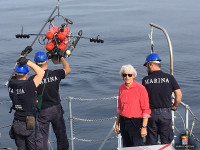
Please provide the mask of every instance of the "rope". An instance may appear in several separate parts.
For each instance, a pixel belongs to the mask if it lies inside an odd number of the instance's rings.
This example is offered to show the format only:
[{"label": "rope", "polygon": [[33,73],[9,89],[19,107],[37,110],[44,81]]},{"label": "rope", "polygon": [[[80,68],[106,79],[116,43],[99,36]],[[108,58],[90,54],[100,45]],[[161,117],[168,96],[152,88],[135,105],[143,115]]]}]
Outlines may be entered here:
[{"label": "rope", "polygon": [[55,141],[48,141],[49,144],[56,143],[58,142]]},{"label": "rope", "polygon": [[[108,100],[117,99],[117,96],[113,96],[113,97],[102,98],[92,99],[86,99],[80,98],[70,97],[71,100],[75,100],[86,101],[91,101],[104,100]],[[12,103],[12,101],[10,100],[6,100],[8,101],[4,101],[0,102],[0,104]],[[65,98],[63,99],[62,100],[62,101],[67,100],[70,98]]]},{"label": "rope", "polygon": [[200,121],[194,114],[190,108],[188,108],[188,109],[195,120]]},{"label": "rope", "polygon": [[8,101],[4,101],[0,102],[0,104],[12,103],[11,102],[13,101],[10,100]]},{"label": "rope", "polygon": [[5,125],[7,126],[0,127],[0,129],[11,127],[11,125]]},{"label": "rope", "polygon": [[102,121],[109,120],[116,119],[116,117],[113,117],[101,119],[93,119],[95,120],[87,119],[83,119],[74,117],[71,119],[82,121],[89,122]]},{"label": "rope", "polygon": [[175,126],[174,126],[176,130],[179,134],[185,134],[183,133]]},{"label": "rope", "polygon": [[[96,140],[85,139],[81,138],[77,138],[75,137],[74,139],[79,141],[88,142],[100,142],[104,141],[104,139]],[[114,136],[109,138],[106,140],[111,140],[118,137]],[[49,144],[58,143],[55,141],[48,141]],[[69,140],[69,139],[68,138],[68,140]]]},{"label": "rope", "polygon": [[[104,139],[102,140],[92,140],[79,138],[75,138],[76,140],[86,142],[100,142],[104,141]],[[116,136],[114,136],[109,138],[106,140],[110,140],[116,138]]]},{"label": "rope", "polygon": [[[88,99],[78,98],[70,97],[71,100],[75,100],[86,101],[93,101],[102,100],[106,100],[117,99],[117,96],[113,96],[115,97],[102,98],[92,99]],[[64,98],[66,99],[62,99],[64,100],[68,100],[70,98]]]},{"label": "rope", "polygon": [[196,136],[195,137],[193,133],[191,134],[194,139],[195,140],[200,143],[200,141]]},{"label": "rope", "polygon": [[195,122],[195,118],[194,118],[191,129],[190,133],[190,137],[191,136],[194,126]]},{"label": "rope", "polygon": [[178,110],[176,111],[175,111],[181,118],[183,123],[184,129],[185,130],[186,130],[185,126],[185,122],[182,116],[179,112]]}]

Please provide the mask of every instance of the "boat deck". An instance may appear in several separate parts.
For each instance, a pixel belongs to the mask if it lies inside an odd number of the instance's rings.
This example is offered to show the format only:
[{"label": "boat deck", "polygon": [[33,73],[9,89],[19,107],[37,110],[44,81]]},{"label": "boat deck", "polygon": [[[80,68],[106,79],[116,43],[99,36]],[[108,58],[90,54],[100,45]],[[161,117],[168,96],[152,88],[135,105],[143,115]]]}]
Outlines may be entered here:
[{"label": "boat deck", "polygon": [[173,146],[170,144],[162,144],[164,145],[159,145],[145,146],[132,147],[122,148],[117,149],[119,150],[175,150]]}]

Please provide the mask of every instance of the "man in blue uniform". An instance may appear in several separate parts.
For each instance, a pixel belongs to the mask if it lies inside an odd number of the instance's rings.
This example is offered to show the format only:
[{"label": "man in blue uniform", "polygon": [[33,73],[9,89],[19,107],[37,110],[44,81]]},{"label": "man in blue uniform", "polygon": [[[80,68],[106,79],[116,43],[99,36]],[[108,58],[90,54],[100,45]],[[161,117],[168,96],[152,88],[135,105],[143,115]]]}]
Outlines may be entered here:
[{"label": "man in blue uniform", "polygon": [[[12,136],[13,139],[14,137],[17,148],[17,150],[42,150],[42,145],[41,140],[42,136],[41,136],[38,131],[36,134],[35,126],[34,122],[35,122],[36,111],[35,104],[35,91],[41,82],[44,75],[44,71],[38,66],[29,60],[24,57],[22,57],[16,62],[19,63],[15,66],[17,67],[15,74],[10,81],[8,87],[9,95],[13,103],[11,110],[11,112],[13,108],[15,110],[13,123],[10,132]],[[27,80],[28,66],[36,73],[35,77],[31,80]],[[36,142],[37,139],[40,142]]]},{"label": "man in blue uniform", "polygon": [[[172,119],[171,110],[176,110],[180,102],[181,102],[182,96],[181,90],[173,75],[168,74],[161,71],[161,63],[160,65],[161,60],[159,56],[155,53],[154,53],[147,55],[146,61],[144,65],[147,69],[148,76],[144,77],[142,81],[142,83],[146,88],[149,96],[149,100],[151,111],[152,109],[151,117],[149,118],[148,125],[146,144],[149,145],[156,145],[158,141],[158,135],[160,135],[160,139],[162,144],[167,144],[171,143],[174,137],[173,131],[172,128]],[[174,102],[173,106],[172,103],[171,98],[173,91],[175,96]]]},{"label": "man in blue uniform", "polygon": [[44,71],[45,69],[45,74],[43,79],[40,85],[37,90],[37,94],[42,96],[42,104],[38,119],[40,127],[41,132],[43,137],[43,150],[48,150],[48,144],[49,124],[51,123],[55,134],[57,139],[57,149],[60,150],[68,150],[69,146],[67,137],[66,130],[65,122],[63,116],[64,112],[62,107],[61,105],[61,101],[59,93],[59,85],[61,80],[65,78],[71,71],[70,67],[68,63],[65,59],[62,51],[60,49],[57,53],[64,69],[52,70],[48,70],[48,59],[46,54],[42,51],[38,51],[35,55],[35,59],[36,64],[40,66]]}]

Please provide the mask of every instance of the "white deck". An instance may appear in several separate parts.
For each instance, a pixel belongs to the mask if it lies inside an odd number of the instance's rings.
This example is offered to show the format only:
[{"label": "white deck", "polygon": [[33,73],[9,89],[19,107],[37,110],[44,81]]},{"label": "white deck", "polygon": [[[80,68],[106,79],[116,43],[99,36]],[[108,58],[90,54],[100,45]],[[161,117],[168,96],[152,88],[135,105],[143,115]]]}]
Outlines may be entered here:
[{"label": "white deck", "polygon": [[163,144],[165,145],[159,145],[145,146],[132,147],[122,148],[117,149],[119,150],[175,150],[172,145],[168,144]]}]

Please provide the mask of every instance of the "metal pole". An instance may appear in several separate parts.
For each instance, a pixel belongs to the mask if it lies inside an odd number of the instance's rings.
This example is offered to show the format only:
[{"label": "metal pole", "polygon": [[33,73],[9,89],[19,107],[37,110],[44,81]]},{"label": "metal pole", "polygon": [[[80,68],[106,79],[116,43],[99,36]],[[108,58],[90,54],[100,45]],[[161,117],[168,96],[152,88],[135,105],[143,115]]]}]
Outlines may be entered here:
[{"label": "metal pole", "polygon": [[[118,137],[118,149],[122,147],[122,143],[121,145],[122,141],[122,137],[121,134],[122,133],[118,134],[117,139]],[[118,106],[118,95],[117,97],[117,108]],[[119,127],[120,129],[120,124]],[[115,123],[116,123],[116,122],[115,121]]]},{"label": "metal pole", "polygon": [[[175,112],[174,111],[170,111],[172,112],[172,129],[175,134],[175,117],[176,119]],[[174,92],[173,91],[171,98],[171,102],[173,102],[175,98]],[[175,138],[177,137],[174,133],[174,138],[171,144],[174,146],[175,144]]]},{"label": "metal pole", "polygon": [[112,133],[115,127],[115,122],[113,126],[106,137],[100,146],[98,150],[102,150],[102,149],[109,137]]},{"label": "metal pole", "polygon": [[185,103],[181,101],[180,104],[184,107],[186,108],[187,105]]},{"label": "metal pole", "polygon": [[68,100],[69,114],[70,128],[70,132],[71,140],[70,138],[71,142],[71,149],[74,150],[74,146],[73,139],[74,141],[73,132],[73,120],[72,116],[73,118],[72,113],[71,101],[71,97],[69,97]]},{"label": "metal pole", "polygon": [[122,148],[122,138],[121,134],[118,134],[118,149],[121,148]]},{"label": "metal pole", "polygon": [[185,127],[187,137],[189,134],[189,129],[188,131],[189,127],[189,109],[190,109],[189,105],[186,104],[181,101],[180,105],[181,104],[184,108],[185,106]]},{"label": "metal pole", "polygon": [[189,127],[189,108],[188,110],[189,106],[187,105],[186,104],[185,111],[185,120],[187,121],[185,121],[186,135],[187,137],[189,134],[189,129],[188,131]]},{"label": "metal pole", "polygon": [[150,26],[152,26],[163,31],[167,39],[169,48],[170,56],[170,74],[174,75],[173,74],[173,52],[172,48],[171,41],[168,34],[164,28],[152,23],[150,23]]},{"label": "metal pole", "polygon": [[31,45],[31,47],[32,47],[37,39],[38,38],[45,27],[46,25],[49,21],[52,16],[58,7],[57,5],[49,17],[46,21],[45,23],[35,38]]},{"label": "metal pole", "polygon": [[[175,113],[176,112],[172,111],[172,128],[174,133],[175,131],[175,117],[176,119]],[[175,143],[175,140],[173,139],[172,144],[174,147]],[[176,135],[174,135],[174,138],[176,138]]]}]

